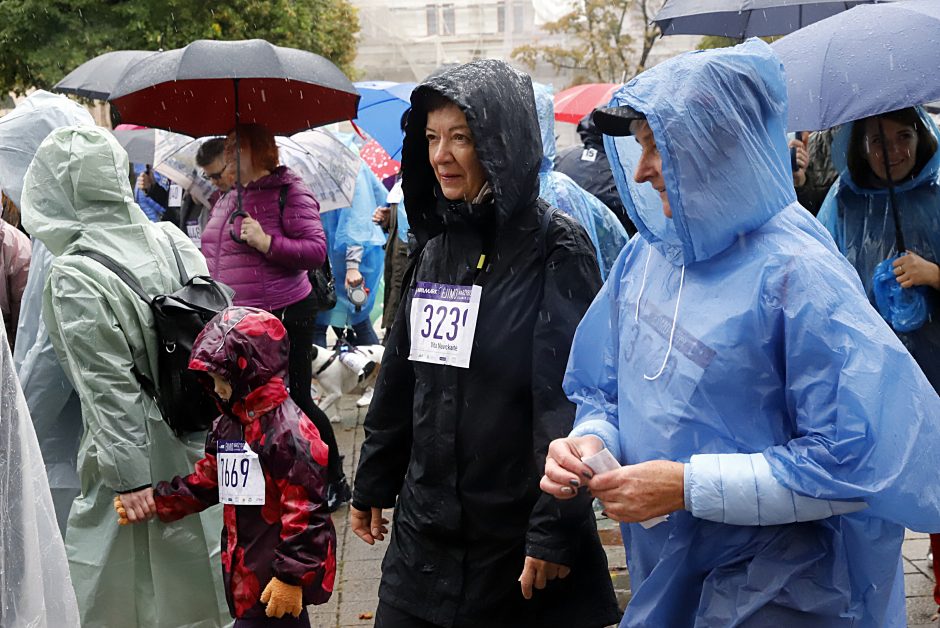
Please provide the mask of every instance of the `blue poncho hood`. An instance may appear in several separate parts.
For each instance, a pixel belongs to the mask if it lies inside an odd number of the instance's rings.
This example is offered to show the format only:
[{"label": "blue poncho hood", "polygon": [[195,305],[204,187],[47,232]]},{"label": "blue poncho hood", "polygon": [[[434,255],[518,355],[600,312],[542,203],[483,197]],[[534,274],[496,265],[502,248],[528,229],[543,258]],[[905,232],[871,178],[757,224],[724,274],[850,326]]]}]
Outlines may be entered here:
[{"label": "blue poncho hood", "polygon": [[[673,215],[671,220],[663,216],[661,203],[649,184],[642,185],[655,195],[656,203],[636,199],[645,192],[629,190],[634,172],[623,167],[635,162],[621,153],[631,150],[634,138],[604,138],[619,190],[637,230],[676,266],[707,260],[731,246],[738,237],[753,231],[795,200],[785,129],[787,115],[786,86],[780,62],[767,45],[755,39],[733,49],[698,51],[675,57],[637,76],[615,94],[612,105],[627,105],[646,115],[661,155],[667,191]],[[747,170],[755,175],[743,183],[740,174]]]}]

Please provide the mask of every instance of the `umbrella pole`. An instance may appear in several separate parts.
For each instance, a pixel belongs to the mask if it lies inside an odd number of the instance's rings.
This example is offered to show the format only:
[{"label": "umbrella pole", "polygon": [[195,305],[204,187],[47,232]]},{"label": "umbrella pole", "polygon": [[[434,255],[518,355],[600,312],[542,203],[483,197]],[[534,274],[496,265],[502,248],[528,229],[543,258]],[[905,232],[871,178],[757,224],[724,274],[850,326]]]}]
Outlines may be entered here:
[{"label": "umbrella pole", "polygon": [[892,212],[895,225],[896,248],[899,255],[905,252],[906,248],[901,227],[899,211],[897,207],[894,191],[894,182],[891,175],[887,147],[886,139],[881,118],[878,116],[878,131],[881,142],[883,163],[885,167],[886,178],[888,185],[889,206]]},{"label": "umbrella pole", "polygon": [[236,185],[237,211],[240,215],[242,211],[242,198],[240,160],[240,143],[239,128],[240,122],[239,99],[239,79],[235,77],[234,82],[235,133],[236,147]]}]

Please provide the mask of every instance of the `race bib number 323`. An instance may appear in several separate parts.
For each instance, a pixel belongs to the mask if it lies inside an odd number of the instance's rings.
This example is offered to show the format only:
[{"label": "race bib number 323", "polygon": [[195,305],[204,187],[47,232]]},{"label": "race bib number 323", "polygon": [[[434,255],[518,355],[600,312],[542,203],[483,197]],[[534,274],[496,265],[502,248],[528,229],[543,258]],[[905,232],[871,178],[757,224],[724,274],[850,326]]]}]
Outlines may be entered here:
[{"label": "race bib number 323", "polygon": [[471,354],[482,290],[482,286],[474,285],[470,286],[417,282],[412,300],[410,313],[411,333],[411,350],[409,360],[468,368]]}]

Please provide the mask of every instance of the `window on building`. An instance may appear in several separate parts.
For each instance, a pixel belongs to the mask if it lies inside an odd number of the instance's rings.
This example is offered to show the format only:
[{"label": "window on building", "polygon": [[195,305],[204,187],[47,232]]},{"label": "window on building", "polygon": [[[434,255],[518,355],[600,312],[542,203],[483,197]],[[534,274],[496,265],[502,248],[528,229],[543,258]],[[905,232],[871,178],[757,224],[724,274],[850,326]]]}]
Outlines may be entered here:
[{"label": "window on building", "polygon": [[455,8],[454,4],[444,4],[441,6],[442,18],[442,26],[443,24],[442,34],[451,35],[456,34]]},{"label": "window on building", "polygon": [[496,9],[497,25],[497,33],[504,33],[506,30],[506,3],[505,0],[498,2]]},{"label": "window on building", "polygon": [[427,35],[435,35],[439,34],[438,8],[437,5],[429,4],[426,7],[427,31]]},{"label": "window on building", "polygon": [[524,2],[520,0],[513,0],[513,6],[512,4],[513,14],[512,18],[513,20],[513,33],[520,33],[524,31],[525,7]]}]

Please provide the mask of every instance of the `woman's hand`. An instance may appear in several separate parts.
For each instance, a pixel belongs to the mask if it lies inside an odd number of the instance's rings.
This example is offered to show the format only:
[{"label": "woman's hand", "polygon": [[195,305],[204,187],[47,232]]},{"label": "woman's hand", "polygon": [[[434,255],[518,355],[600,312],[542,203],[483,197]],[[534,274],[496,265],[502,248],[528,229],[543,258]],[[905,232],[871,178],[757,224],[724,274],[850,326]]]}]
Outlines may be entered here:
[{"label": "woman's hand", "polygon": [[796,148],[796,164],[797,168],[793,173],[794,188],[801,188],[806,182],[806,170],[809,160],[807,145],[809,140],[804,141],[799,139],[794,139],[789,141],[789,148]]},{"label": "woman's hand", "polygon": [[560,499],[569,499],[575,496],[585,480],[589,479],[594,476],[589,467],[580,460],[604,449],[603,441],[594,435],[589,436],[569,437],[552,441],[547,451],[545,471],[540,483],[541,490]]},{"label": "woman's hand", "polygon": [[385,536],[388,532],[387,525],[390,521],[383,517],[381,508],[372,508],[368,510],[359,510],[350,504],[350,522],[353,532],[360,538],[369,545],[373,545],[376,540],[380,541],[384,540]]},{"label": "woman's hand", "polygon": [[570,572],[570,568],[566,566],[526,556],[522,573],[519,578],[522,594],[525,599],[531,599],[533,594],[533,587],[540,590],[545,588],[548,581],[558,578],[562,579],[568,576]]},{"label": "woman's hand", "polygon": [[363,277],[360,272],[356,269],[347,269],[345,279],[345,284],[347,289],[350,287],[359,285],[364,281]]},{"label": "woman's hand", "polygon": [[272,239],[269,235],[265,233],[260,224],[254,219],[250,217],[245,217],[241,224],[241,239],[245,240],[248,245],[266,255],[270,249]]},{"label": "woman's hand", "polygon": [[390,210],[389,206],[380,206],[375,209],[372,220],[384,230],[388,230],[390,219]]},{"label": "woman's hand", "polygon": [[588,486],[593,496],[600,500],[608,517],[619,522],[632,523],[643,521],[679,510],[684,509],[684,465],[677,462],[662,460],[656,460],[622,467],[617,470],[597,475],[588,482]]},{"label": "woman's hand", "polygon": [[[136,523],[148,520],[156,515],[156,508],[153,496],[153,490],[150,486],[141,490],[128,493],[119,494],[120,504],[125,512],[126,518],[129,523]],[[117,500],[115,506],[117,511]]]},{"label": "woman's hand", "polygon": [[899,284],[904,288],[925,285],[940,291],[940,266],[925,259],[913,252],[908,252],[893,262],[894,273]]}]

